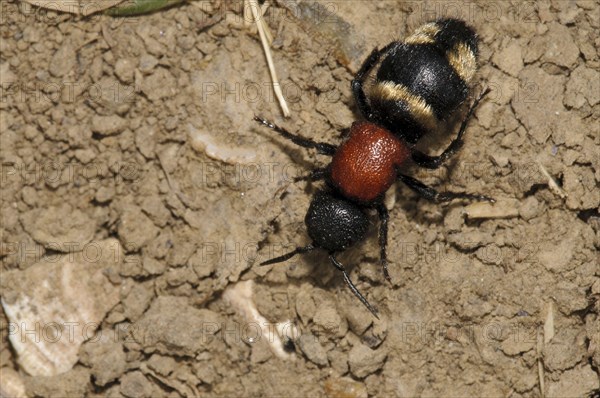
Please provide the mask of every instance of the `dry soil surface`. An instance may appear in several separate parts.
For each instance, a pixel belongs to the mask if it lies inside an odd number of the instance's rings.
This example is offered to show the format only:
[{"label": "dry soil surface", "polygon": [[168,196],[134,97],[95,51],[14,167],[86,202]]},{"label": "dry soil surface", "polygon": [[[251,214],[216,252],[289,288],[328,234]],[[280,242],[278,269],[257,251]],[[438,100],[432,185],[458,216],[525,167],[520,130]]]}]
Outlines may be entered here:
[{"label": "dry soil surface", "polygon": [[[32,291],[27,307],[42,323],[28,332],[2,309],[0,353],[3,392],[24,390],[27,396],[294,396],[440,396],[531,397],[600,396],[600,273],[598,251],[600,247],[600,172],[599,1],[475,2],[322,1],[320,8],[310,2],[299,19],[290,3],[276,2],[267,10],[267,22],[273,35],[273,57],[292,116],[284,119],[275,97],[257,32],[243,19],[240,2],[192,2],[144,16],[120,19],[97,15],[86,18],[44,11],[11,1],[2,1],[0,54],[2,195],[1,212],[2,299],[6,309]],[[469,125],[463,149],[438,171],[411,168],[408,172],[439,189],[483,193],[499,200],[493,209],[470,207],[467,201],[433,205],[399,184],[392,188],[388,253],[391,282],[385,281],[378,262],[376,214],[367,240],[340,256],[357,287],[382,314],[378,321],[353,297],[323,252],[310,253],[276,266],[258,267],[259,262],[309,243],[303,221],[311,196],[321,183],[293,182],[294,177],[326,164],[328,158],[292,145],[251,119],[257,113],[315,140],[339,143],[344,129],[359,117],[349,88],[353,73],[370,49],[403,37],[424,22],[443,16],[462,17],[480,33],[481,47],[475,94],[486,84],[492,89]],[[10,337],[40,338],[56,348],[46,326],[65,332],[71,315],[54,315],[67,307],[90,324],[83,307],[98,315],[67,371],[55,376],[29,376]],[[267,321],[297,328],[280,357],[268,347],[275,327],[267,334],[222,296],[225,290],[243,280],[254,280],[254,302]],[[72,255],[86,268],[100,249],[116,258],[99,273],[68,272],[55,264]],[[446,130],[421,142],[423,150],[440,152],[454,135]]]}]

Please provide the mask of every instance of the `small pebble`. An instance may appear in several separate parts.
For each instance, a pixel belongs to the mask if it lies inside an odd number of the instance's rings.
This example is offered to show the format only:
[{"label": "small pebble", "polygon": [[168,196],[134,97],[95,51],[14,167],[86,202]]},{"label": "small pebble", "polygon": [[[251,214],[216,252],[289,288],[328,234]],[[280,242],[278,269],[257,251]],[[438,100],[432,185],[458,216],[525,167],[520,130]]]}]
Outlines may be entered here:
[{"label": "small pebble", "polygon": [[338,328],[342,323],[342,318],[334,307],[325,303],[318,307],[314,319],[315,324],[327,330],[330,330],[334,328]]},{"label": "small pebble", "polygon": [[455,231],[460,231],[464,223],[464,210],[457,207],[452,207],[447,213],[444,219],[444,224],[446,231],[450,232]]},{"label": "small pebble", "polygon": [[116,193],[114,187],[110,186],[101,186],[97,191],[95,196],[95,200],[99,203],[107,203],[107,202],[111,201],[115,194]]},{"label": "small pebble", "polygon": [[376,350],[373,350],[364,345],[360,344],[353,347],[349,354],[349,363],[352,374],[359,378],[363,378],[381,369],[387,356],[387,350],[383,347]]},{"label": "small pebble", "polygon": [[127,120],[116,115],[106,116],[98,116],[100,115],[92,117],[92,132],[105,136],[111,135],[115,135],[121,133],[127,126]]},{"label": "small pebble", "polygon": [[364,384],[347,377],[332,377],[324,382],[324,388],[326,396],[332,398],[367,398],[368,394],[367,389]]},{"label": "small pebble", "polygon": [[134,79],[135,66],[131,60],[124,58],[119,58],[115,64],[115,73],[118,78],[124,83],[132,83]]},{"label": "small pebble", "polygon": [[139,66],[138,64],[139,69],[142,73],[147,74],[151,73],[158,63],[158,61],[154,56],[147,54],[145,54],[140,57]]},{"label": "small pebble", "polygon": [[533,196],[528,196],[523,202],[519,208],[519,214],[521,218],[527,221],[537,216],[540,212],[540,204],[537,199]]},{"label": "small pebble", "polygon": [[328,361],[327,354],[325,350],[318,340],[316,336],[307,333],[300,336],[297,341],[298,345],[303,353],[310,361],[320,366],[328,366]]},{"label": "small pebble", "polygon": [[143,258],[142,265],[143,269],[151,275],[159,275],[165,272],[166,268],[166,264],[151,257],[147,256]]}]

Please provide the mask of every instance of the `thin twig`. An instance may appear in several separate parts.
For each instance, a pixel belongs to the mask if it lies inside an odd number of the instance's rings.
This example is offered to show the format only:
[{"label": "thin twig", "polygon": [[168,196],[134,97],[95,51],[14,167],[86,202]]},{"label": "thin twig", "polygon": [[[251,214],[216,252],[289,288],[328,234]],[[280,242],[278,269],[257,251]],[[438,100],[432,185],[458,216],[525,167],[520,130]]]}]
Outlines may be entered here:
[{"label": "thin twig", "polygon": [[273,84],[273,88],[276,96],[277,97],[285,117],[290,116],[290,112],[281,90],[275,69],[264,25],[262,15],[259,15],[260,6],[258,4],[257,0],[248,0],[248,3],[253,15],[254,20],[256,24],[267,61]]},{"label": "thin twig", "polygon": [[548,185],[550,189],[551,190],[559,196],[564,199],[568,196],[564,190],[562,190],[556,181],[549,173],[546,169],[541,163],[540,161],[536,161],[542,173],[548,180]]},{"label": "thin twig", "polygon": [[538,381],[541,397],[544,398],[545,396],[544,367],[542,358],[543,340],[542,334],[541,330],[538,330],[537,337],[536,353],[537,357],[538,373]]}]

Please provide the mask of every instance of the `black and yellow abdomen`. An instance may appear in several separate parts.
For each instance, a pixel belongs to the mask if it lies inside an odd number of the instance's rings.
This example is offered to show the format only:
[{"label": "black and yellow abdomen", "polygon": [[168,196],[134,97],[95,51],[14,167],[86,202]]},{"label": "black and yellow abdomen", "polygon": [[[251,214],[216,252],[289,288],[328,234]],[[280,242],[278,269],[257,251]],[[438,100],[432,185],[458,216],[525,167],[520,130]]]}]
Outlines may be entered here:
[{"label": "black and yellow abdomen", "polygon": [[375,81],[367,90],[366,95],[372,115],[372,119],[409,142],[414,143],[427,131],[435,129],[440,121],[444,119],[461,105],[468,97],[470,84],[477,69],[477,37],[474,31],[461,20],[447,19],[425,24],[419,28],[403,42],[394,42],[388,45],[375,75]]}]

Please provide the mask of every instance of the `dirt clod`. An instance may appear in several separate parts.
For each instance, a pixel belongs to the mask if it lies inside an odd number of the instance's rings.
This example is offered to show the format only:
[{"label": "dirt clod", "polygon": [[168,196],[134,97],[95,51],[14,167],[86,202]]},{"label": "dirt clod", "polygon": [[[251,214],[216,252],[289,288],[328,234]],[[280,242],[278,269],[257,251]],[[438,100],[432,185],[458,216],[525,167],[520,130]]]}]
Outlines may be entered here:
[{"label": "dirt clod", "polygon": [[109,135],[113,135],[121,133],[128,125],[128,121],[122,117],[115,115],[110,116],[97,116],[93,117],[92,122],[92,131],[99,134],[104,136]]},{"label": "dirt clod", "polygon": [[205,350],[207,346],[213,339],[213,334],[219,331],[221,327],[218,314],[206,309],[196,309],[187,304],[187,298],[162,296],[155,299],[150,308],[134,326],[133,337],[147,352],[172,353],[182,356],[193,356],[199,352]]},{"label": "dirt clod", "polygon": [[385,348],[374,350],[362,344],[358,344],[349,351],[348,361],[352,374],[359,378],[363,378],[381,369],[388,354]]},{"label": "dirt clod", "polygon": [[319,341],[317,337],[311,334],[303,334],[297,341],[299,346],[302,351],[310,361],[318,365],[323,366],[328,365],[328,361],[327,354],[325,350]]},{"label": "dirt clod", "polygon": [[92,240],[97,227],[93,219],[79,209],[73,209],[71,205],[66,203],[59,206],[51,207],[47,209],[39,208],[34,209],[23,214],[21,220],[24,229],[29,232],[34,239],[46,248],[65,253],[81,251]]},{"label": "dirt clod", "polygon": [[120,392],[126,397],[131,398],[140,398],[152,395],[153,389],[151,382],[144,376],[142,372],[138,371],[127,373],[122,377],[120,388]]},{"label": "dirt clod", "polygon": [[80,354],[80,358],[81,362],[91,367],[91,373],[94,379],[94,384],[100,387],[104,386],[120,377],[126,369],[126,355],[120,342],[114,341],[111,330],[103,330],[98,333],[102,336],[98,341],[90,342],[82,347]]}]

